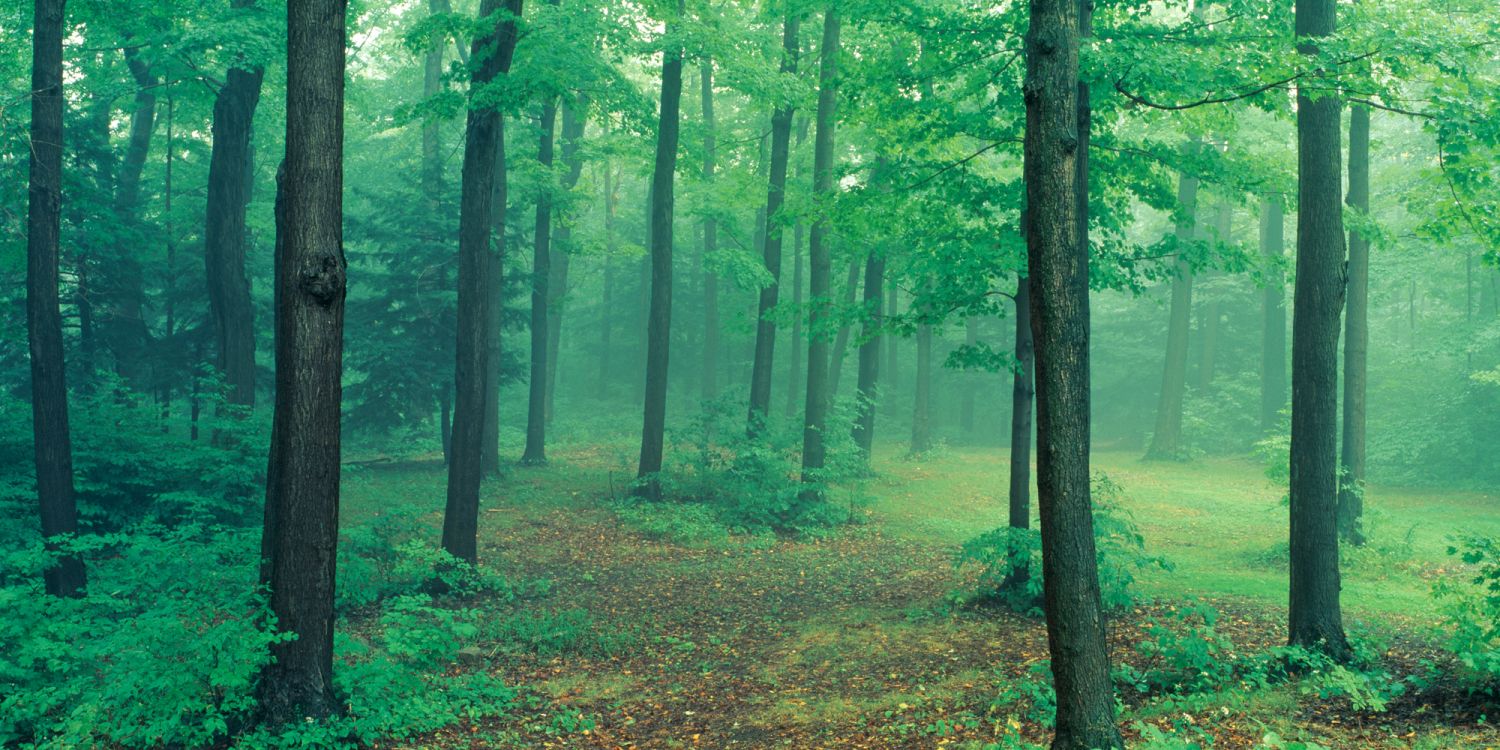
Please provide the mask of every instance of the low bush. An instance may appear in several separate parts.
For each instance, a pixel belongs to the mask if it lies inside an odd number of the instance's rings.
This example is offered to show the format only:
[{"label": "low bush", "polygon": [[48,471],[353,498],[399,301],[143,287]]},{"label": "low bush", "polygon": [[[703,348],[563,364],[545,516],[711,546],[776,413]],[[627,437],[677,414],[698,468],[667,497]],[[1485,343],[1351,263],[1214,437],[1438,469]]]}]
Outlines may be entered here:
[{"label": "low bush", "polygon": [[1464,566],[1462,573],[1438,580],[1433,587],[1433,593],[1439,604],[1446,624],[1452,631],[1446,643],[1465,671],[1465,677],[1474,689],[1494,694],[1500,691],[1500,541],[1486,537],[1469,537],[1454,541],[1448,550],[1449,555]]}]

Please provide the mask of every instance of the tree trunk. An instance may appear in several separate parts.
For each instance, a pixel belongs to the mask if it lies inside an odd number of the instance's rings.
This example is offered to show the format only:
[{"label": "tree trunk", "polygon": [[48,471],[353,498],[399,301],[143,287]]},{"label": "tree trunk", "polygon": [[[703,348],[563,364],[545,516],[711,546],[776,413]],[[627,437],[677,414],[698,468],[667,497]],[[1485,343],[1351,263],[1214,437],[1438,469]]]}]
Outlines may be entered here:
[{"label": "tree trunk", "polygon": [[440,420],[439,424],[441,448],[445,466],[451,462],[452,449],[451,440],[452,436],[451,425],[452,393],[451,386],[446,385],[442,389],[440,397]]},{"label": "tree trunk", "polygon": [[[650,219],[650,253],[651,287],[648,322],[643,429],[636,494],[647,499],[661,499],[661,487],[658,475],[662,467],[668,379],[672,286],[674,179],[678,151],[683,59],[682,48],[666,50],[663,58],[660,115],[653,179]],[[676,15],[667,26],[668,36],[672,34],[684,10],[683,1],[679,0]]]},{"label": "tree trunk", "polygon": [[[560,213],[558,224],[554,232],[554,244],[557,251],[551,259],[551,275],[548,283],[549,297],[547,330],[549,338],[545,421],[549,424],[553,422],[560,352],[562,321],[568,290],[568,278],[572,252],[572,216]],[[562,106],[561,146],[563,163],[567,170],[563,175],[561,188],[565,199],[576,186],[581,176],[583,167],[581,145],[586,123],[587,98],[581,94],[563,98]],[[564,207],[572,203],[565,200]]]},{"label": "tree trunk", "polygon": [[530,372],[528,410],[525,447],[521,462],[525,465],[540,465],[546,463],[545,442],[548,354],[548,288],[551,272],[550,246],[551,242],[552,182],[550,178],[553,161],[555,124],[557,109],[555,101],[549,100],[543,106],[539,122],[538,160],[542,167],[545,182],[538,195],[536,207],[530,322]]},{"label": "tree trunk", "polygon": [[[831,403],[837,399],[843,365],[847,353],[851,328],[847,323],[842,323],[839,328],[832,348],[830,370],[828,382],[828,398]],[[849,266],[843,291],[840,308],[841,313],[851,308],[857,295],[860,265],[857,260],[852,260]]]},{"label": "tree trunk", "polygon": [[[470,564],[477,562],[477,531],[486,392],[498,374],[489,372],[493,293],[485,287],[492,282],[491,234],[504,232],[504,221],[496,222],[494,212],[503,211],[503,204],[493,206],[497,181],[505,181],[504,165],[496,163],[503,135],[499,112],[490,107],[471,107],[467,119],[461,188],[454,415],[442,543],[446,552]],[[511,15],[473,42],[471,56],[482,59],[472,73],[471,91],[481,89],[498,76],[508,73],[517,40],[516,21],[522,13],[522,0],[482,0],[479,18],[490,18],[503,8]]]},{"label": "tree trunk", "polygon": [[[1336,510],[1337,492],[1337,349],[1344,288],[1344,242],[1341,199],[1340,102],[1336,96],[1321,95],[1315,100],[1299,87],[1297,107],[1298,153],[1298,227],[1292,351],[1292,410],[1290,472],[1290,578],[1289,643],[1323,651],[1341,660],[1351,656],[1343,628],[1339,599],[1340,579]],[[1301,52],[1316,53],[1315,38],[1334,33],[1336,12],[1334,0],[1296,0],[1296,28]]]},{"label": "tree trunk", "polygon": [[[963,392],[960,409],[960,426],[962,431],[966,436],[972,434],[975,426],[974,414],[976,401],[976,392],[978,384],[973,376],[969,376],[963,386]],[[972,348],[978,346],[978,318],[970,317],[965,320],[965,346]]]},{"label": "tree trunk", "polygon": [[[717,224],[711,208],[703,220],[702,228],[704,269],[704,333],[702,354],[701,397],[706,402],[716,397],[718,388],[717,378],[719,346],[719,321],[717,275],[712,268],[712,258],[717,249]],[[704,156],[702,176],[706,185],[712,185],[715,171],[715,124],[713,102],[712,60],[705,58],[701,65],[701,100],[704,129]]]},{"label": "tree trunk", "polygon": [[[264,77],[264,68],[230,67],[215,99],[205,215],[205,266],[210,316],[216,340],[216,366],[227,387],[226,401],[234,405],[252,409],[255,403],[255,332],[251,285],[245,266],[248,241],[245,218],[253,181],[251,144],[253,120]],[[254,0],[234,0],[231,6],[240,12],[253,7]]]},{"label": "tree trunk", "polygon": [[804,333],[804,301],[803,290],[804,284],[803,241],[803,228],[800,219],[794,223],[793,240],[794,267],[793,272],[793,307],[794,311],[791,334],[791,351],[788,371],[786,412],[787,418],[795,417],[800,393],[799,385],[805,385],[805,375],[803,371]]},{"label": "tree trunk", "polygon": [[342,242],[342,164],[345,63],[345,3],[341,0],[307,0],[288,4],[286,155],[277,200],[277,247],[275,290],[275,399],[262,548],[262,581],[271,591],[270,607],[279,629],[298,637],[272,646],[274,658],[262,675],[257,694],[263,719],[272,727],[340,713],[332,679],[336,548],[339,510],[341,377],[346,268]]},{"label": "tree trunk", "polygon": [[[77,533],[77,526],[59,290],[63,117],[63,41],[65,8],[63,0],[35,0],[34,17],[28,213],[27,224],[27,316],[31,377],[35,470],[42,532],[49,549],[56,549],[55,537]],[[76,555],[62,555],[43,572],[46,593],[55,596],[80,596],[87,580],[82,560]]]},{"label": "tree trunk", "polygon": [[859,352],[856,403],[856,419],[853,429],[853,438],[867,463],[872,452],[875,422],[875,407],[879,398],[877,385],[883,320],[885,257],[880,251],[873,251],[866,257],[863,290],[864,312],[863,335]]},{"label": "tree trunk", "polygon": [[1277,429],[1287,398],[1285,278],[1281,265],[1284,252],[1284,223],[1282,202],[1279,197],[1262,197],[1260,204],[1260,246],[1267,270],[1263,300],[1263,321],[1260,419],[1262,432],[1268,434]]},{"label": "tree trunk", "polygon": [[[1204,295],[1210,297],[1204,301],[1201,314],[1202,344],[1197,386],[1201,390],[1206,390],[1212,386],[1215,373],[1218,337],[1223,315],[1222,301],[1215,295]],[[1215,221],[1216,241],[1221,244],[1229,244],[1232,225],[1232,208],[1226,201],[1216,206]]]},{"label": "tree trunk", "polygon": [[[821,499],[821,475],[826,459],[825,431],[828,411],[829,343],[827,333],[831,310],[831,260],[826,235],[828,230],[826,217],[820,212],[812,224],[809,242],[809,275],[808,348],[803,437],[802,476],[805,500]],[[836,7],[826,9],[820,57],[819,90],[814,147],[813,195],[815,200],[828,198],[833,192],[833,154],[837,99],[837,61],[840,49],[840,18]]]},{"label": "tree trunk", "polygon": [[1081,750],[1124,747],[1114,719],[1114,702],[1098,578],[1090,496],[1089,349],[1087,202],[1088,90],[1079,81],[1077,26],[1087,30],[1088,4],[1081,4],[1086,19],[1079,19],[1076,0],[1034,0],[1026,41],[1028,89],[1024,168],[1029,218],[1027,236],[1037,377],[1038,481],[1047,628],[1058,706],[1053,750]]},{"label": "tree trunk", "polygon": [[[1368,292],[1369,240],[1358,232],[1349,232],[1347,295],[1345,325],[1343,421],[1340,487],[1337,508],[1340,537],[1353,545],[1364,545],[1366,538],[1363,522],[1363,501],[1365,488],[1367,356],[1368,346]],[[1364,217],[1369,214],[1369,108],[1356,106],[1351,109],[1348,205]]]},{"label": "tree trunk", "polygon": [[1030,308],[1029,280],[1025,275],[1019,275],[1015,296],[1015,327],[1014,350],[1016,368],[1013,374],[1009,477],[1009,524],[1011,528],[1030,529],[1030,471],[1032,436],[1032,413],[1034,392],[1034,355]]},{"label": "tree trunk", "polygon": [[504,314],[503,305],[504,267],[508,193],[507,189],[504,114],[499,114],[495,122],[494,163],[495,177],[492,182],[490,209],[490,229],[492,246],[483,269],[482,287],[487,299],[487,330],[484,334],[484,355],[486,363],[486,374],[482,415],[480,469],[482,476],[493,476],[500,470],[499,423],[501,374],[503,367],[502,331]]},{"label": "tree trunk", "polygon": [[607,160],[604,164],[603,190],[604,194],[604,219],[606,250],[603,262],[603,289],[601,302],[598,395],[602,400],[608,396],[608,385],[612,378],[611,366],[612,332],[613,334],[615,281],[614,256],[616,249],[615,220],[616,198],[612,166]]},{"label": "tree trunk", "polygon": [[1178,460],[1183,456],[1182,435],[1183,402],[1185,396],[1189,329],[1192,304],[1192,270],[1185,254],[1193,237],[1196,218],[1198,179],[1182,172],[1179,178],[1175,232],[1177,255],[1171,291],[1171,302],[1167,346],[1155,428],[1146,458],[1152,460]]},{"label": "tree trunk", "polygon": [[932,448],[930,421],[931,365],[933,331],[930,323],[925,322],[926,314],[925,310],[921,313],[924,320],[918,324],[916,335],[916,353],[915,384],[913,404],[912,433],[910,451],[913,455],[921,455]]}]

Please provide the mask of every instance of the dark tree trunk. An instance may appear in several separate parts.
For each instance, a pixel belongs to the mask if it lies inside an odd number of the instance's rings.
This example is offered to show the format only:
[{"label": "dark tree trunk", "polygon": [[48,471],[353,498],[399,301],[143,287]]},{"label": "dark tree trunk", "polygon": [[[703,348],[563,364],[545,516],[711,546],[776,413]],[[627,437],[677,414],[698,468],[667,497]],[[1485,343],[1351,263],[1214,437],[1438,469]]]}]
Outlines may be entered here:
[{"label": "dark tree trunk", "polygon": [[[548,288],[551,272],[551,246],[552,181],[544,177],[544,184],[539,192],[536,207],[530,322],[530,374],[526,441],[521,463],[527,465],[540,465],[546,463],[545,440],[548,359]],[[550,100],[543,105],[539,123],[538,160],[545,176],[550,177],[554,153],[554,136],[557,107],[555,101]]]},{"label": "dark tree trunk", "polygon": [[[826,236],[828,230],[826,218],[819,214],[812,224],[809,242],[809,277],[808,348],[803,437],[802,478],[808,499],[821,498],[820,481],[826,458],[825,432],[829,405],[828,378],[830,373],[828,329],[831,310],[831,259]],[[814,151],[813,195],[815,199],[830,195],[833,188],[834,130],[836,123],[837,87],[837,61],[840,49],[840,18],[836,7],[826,9],[820,54],[819,93]]]},{"label": "dark tree trunk", "polygon": [[1077,27],[1089,28],[1074,0],[1034,0],[1027,39],[1026,128],[1024,167],[1029,223],[1027,235],[1037,379],[1038,483],[1047,627],[1058,706],[1053,750],[1083,750],[1124,747],[1114,719],[1114,702],[1098,578],[1090,496],[1089,347],[1087,204],[1088,90],[1079,81]]},{"label": "dark tree trunk", "polygon": [[[1363,518],[1363,497],[1365,489],[1367,356],[1368,346],[1368,294],[1369,240],[1358,232],[1349,232],[1348,281],[1345,324],[1343,422],[1340,487],[1337,509],[1340,536],[1352,545],[1363,545],[1366,540]],[[1356,106],[1351,109],[1350,128],[1348,205],[1363,216],[1369,213],[1369,108]]]},{"label": "dark tree trunk", "polygon": [[875,409],[879,396],[877,384],[883,320],[885,258],[883,253],[873,250],[866,259],[864,275],[863,298],[864,304],[862,341],[859,351],[856,402],[856,419],[853,429],[853,438],[865,460],[869,460],[872,451],[875,425]]},{"label": "dark tree trunk", "polygon": [[270,606],[279,628],[298,637],[273,646],[274,661],[266,667],[257,689],[263,719],[272,727],[340,713],[332,679],[336,550],[339,508],[341,378],[346,266],[342,243],[342,166],[345,53],[345,3],[341,0],[307,0],[288,4],[286,156],[277,201],[277,247],[275,291],[275,401],[262,548],[262,583],[270,587]]},{"label": "dark tree trunk", "polygon": [[[763,249],[763,262],[773,281],[759,291],[756,336],[750,387],[748,433],[753,436],[761,430],[769,416],[776,331],[776,324],[768,317],[779,302],[782,253],[782,240],[785,224],[780,215],[784,199],[793,121],[795,110],[791,103],[784,103],[773,112],[771,134],[771,152],[766,210],[767,221]],[[782,60],[779,68],[783,76],[796,75],[799,47],[800,17],[790,10],[784,18]],[[795,394],[796,369],[794,364],[791,379],[790,393]],[[798,352],[800,344],[795,334],[791,349]],[[796,284],[800,284],[800,262],[798,264]],[[789,395],[789,403],[794,402],[794,395]]]},{"label": "dark tree trunk", "polygon": [[[1341,660],[1350,655],[1341,617],[1339,555],[1336,519],[1338,414],[1337,365],[1339,327],[1344,288],[1344,241],[1341,198],[1340,101],[1336,96],[1322,95],[1314,100],[1299,88],[1297,107],[1298,153],[1298,226],[1292,350],[1292,410],[1290,470],[1290,578],[1289,643],[1321,650]],[[1296,0],[1296,31],[1302,52],[1315,53],[1315,38],[1334,33],[1335,0]]]},{"label": "dark tree trunk", "polygon": [[1032,414],[1034,390],[1034,355],[1030,308],[1029,279],[1025,276],[1018,276],[1015,298],[1015,327],[1014,350],[1016,369],[1013,376],[1011,421],[1010,425],[1009,524],[1011,528],[1030,529],[1030,505],[1032,426]]},{"label": "dark tree trunk", "polygon": [[[248,241],[245,219],[253,181],[251,145],[253,116],[258,103],[264,75],[263,69],[231,66],[215,99],[205,218],[205,266],[210,315],[216,343],[215,364],[227,386],[226,400],[231,404],[251,409],[255,402],[255,329],[251,287],[245,264]],[[241,12],[253,6],[254,0],[234,0],[232,7]]]},{"label": "dark tree trunk", "polygon": [[[76,533],[77,527],[59,292],[63,117],[63,41],[65,8],[63,0],[35,0],[34,18],[28,214],[27,225],[27,315],[31,375],[35,470],[42,531],[50,549],[55,549],[54,537]],[[87,580],[83,562],[77,555],[62,555],[43,574],[46,592],[52,596],[80,596]]]},{"label": "dark tree trunk", "polygon": [[1183,404],[1186,386],[1188,338],[1192,305],[1192,271],[1185,254],[1193,238],[1196,216],[1198,179],[1182,172],[1179,177],[1175,231],[1177,255],[1173,280],[1167,345],[1155,427],[1146,458],[1153,460],[1177,460],[1183,456],[1182,435]]},{"label": "dark tree trunk", "polygon": [[[477,561],[477,531],[486,394],[497,375],[489,372],[493,293],[487,286],[493,283],[491,234],[503,232],[504,221],[496,223],[494,213],[504,207],[494,205],[497,180],[505,180],[504,165],[496,163],[503,136],[499,113],[491,107],[471,107],[467,117],[465,150],[461,181],[454,419],[442,542],[445,552],[471,564]],[[503,9],[511,16],[497,23],[488,34],[473,41],[471,56],[481,58],[472,74],[472,88],[478,90],[509,70],[517,39],[516,20],[522,13],[522,0],[482,0],[479,16],[487,19]]]},{"label": "dark tree trunk", "polygon": [[[554,232],[554,245],[557,251],[551,259],[551,275],[548,283],[549,297],[547,330],[548,336],[547,382],[545,420],[550,425],[554,418],[563,313],[567,300],[570,264],[572,253],[572,216],[560,213],[558,224]],[[562,104],[561,147],[562,159],[567,170],[563,175],[561,189],[565,198],[576,186],[582,174],[583,165],[581,147],[586,121],[587,99],[581,95],[565,97]]]},{"label": "dark tree trunk", "polygon": [[[841,380],[841,375],[848,348],[851,329],[847,323],[842,323],[839,328],[832,348],[830,370],[828,382],[828,398],[831,403],[837,399]],[[860,263],[855,260],[850,262],[843,291],[840,307],[841,314],[853,306],[858,290]]]},{"label": "dark tree trunk", "polygon": [[[916,360],[911,443],[910,452],[915,455],[927,452],[932,448],[930,421],[932,339],[933,335],[932,326],[926,322],[919,322],[916,334]],[[925,319],[925,310],[922,314]]]},{"label": "dark tree trunk", "polygon": [[[667,50],[663,58],[660,116],[654,168],[650,217],[650,252],[651,290],[648,320],[643,429],[636,494],[649,499],[660,499],[661,487],[658,475],[662,466],[667,395],[671,315],[674,187],[674,179],[679,141],[680,105],[682,86],[683,53],[680,48]],[[668,25],[669,36],[678,22],[675,16]],[[678,0],[677,17],[683,13],[683,3]]]},{"label": "dark tree trunk", "polygon": [[[701,397],[705,402],[716,397],[718,389],[717,379],[719,348],[718,278],[712,267],[713,256],[717,249],[717,223],[710,208],[702,223],[702,248],[704,263],[704,333],[702,354]],[[701,101],[704,130],[704,156],[702,175],[705,184],[712,184],[715,171],[715,124],[713,102],[712,60],[705,58],[701,66]]]},{"label": "dark tree trunk", "polygon": [[1260,421],[1262,433],[1270,433],[1278,427],[1281,413],[1287,400],[1285,275],[1282,270],[1282,259],[1284,255],[1284,223],[1282,203],[1280,197],[1263,197],[1261,201],[1260,244],[1267,271],[1263,299],[1263,320]]}]

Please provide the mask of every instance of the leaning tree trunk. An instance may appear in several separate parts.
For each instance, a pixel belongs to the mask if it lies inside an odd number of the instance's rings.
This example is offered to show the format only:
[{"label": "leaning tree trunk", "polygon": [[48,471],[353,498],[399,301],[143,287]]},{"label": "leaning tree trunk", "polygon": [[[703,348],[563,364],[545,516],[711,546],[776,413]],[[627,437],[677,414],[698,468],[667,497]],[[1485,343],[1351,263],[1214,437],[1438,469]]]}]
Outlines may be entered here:
[{"label": "leaning tree trunk", "polygon": [[[503,165],[496,163],[502,136],[499,113],[491,106],[471,107],[467,117],[465,150],[461,181],[454,418],[442,541],[444,551],[471,564],[477,561],[477,531],[486,392],[497,375],[489,371],[493,294],[485,287],[493,282],[490,266],[494,265],[490,234],[503,231],[504,222],[495,222],[493,201],[497,180],[505,180]],[[490,18],[503,8],[510,17],[497,23],[488,34],[474,40],[471,56],[480,59],[472,75],[472,89],[477,91],[508,72],[517,40],[516,21],[522,10],[522,0],[482,0],[479,17]]]},{"label": "leaning tree trunk", "polygon": [[[673,48],[663,55],[660,115],[651,198],[650,225],[650,287],[642,442],[635,493],[647,499],[661,499],[659,475],[662,467],[667,393],[671,315],[674,185],[679,136],[683,59],[682,48]],[[683,2],[679,0],[676,17],[667,25],[669,37],[683,12]]]},{"label": "leaning tree trunk", "polygon": [[[245,219],[252,186],[251,130],[264,76],[263,67],[243,67],[231,66],[215,99],[212,126],[212,142],[207,187],[204,244],[209,311],[216,342],[215,363],[226,384],[228,403],[251,409],[255,402],[255,342],[254,309],[245,262],[248,242]],[[255,0],[234,0],[231,6],[240,12],[253,6]]]},{"label": "leaning tree trunk", "polygon": [[[1340,488],[1337,506],[1337,518],[1341,537],[1353,545],[1363,545],[1366,540],[1363,518],[1366,452],[1366,400],[1367,378],[1369,241],[1360,231],[1351,231],[1348,237],[1348,283],[1345,318],[1343,423]],[[1364,217],[1369,211],[1369,108],[1356,106],[1351,109],[1350,128],[1348,205]]]},{"label": "leaning tree trunk", "polygon": [[279,629],[297,637],[272,646],[273,657],[259,681],[258,696],[263,719],[273,727],[334,715],[342,710],[332,680],[336,543],[338,534],[342,352],[346,271],[342,242],[342,167],[345,60],[345,4],[343,0],[304,0],[287,4],[286,154],[277,199],[277,256],[275,266],[275,400],[262,547],[262,581],[270,590],[270,607]]},{"label": "leaning tree trunk", "polygon": [[1262,197],[1260,205],[1260,244],[1266,270],[1266,278],[1263,296],[1263,318],[1260,425],[1262,433],[1269,434],[1278,427],[1287,398],[1285,276],[1282,265],[1284,253],[1284,223],[1282,202],[1279,197]]},{"label": "leaning tree trunk", "polygon": [[1087,205],[1088,89],[1079,82],[1077,26],[1089,27],[1078,15],[1080,3],[1086,19],[1089,5],[1071,0],[1033,0],[1026,42],[1028,91],[1024,166],[1029,222],[1027,237],[1037,377],[1038,478],[1045,607],[1054,681],[1058,700],[1053,750],[1086,750],[1124,747],[1114,719],[1114,700],[1098,579],[1090,493],[1089,352]]},{"label": "leaning tree trunk", "polygon": [[[826,215],[819,213],[814,219],[809,238],[809,275],[808,348],[803,439],[802,476],[804,500],[814,500],[822,498],[821,484],[826,455],[825,431],[829,406],[828,380],[829,374],[829,343],[827,333],[831,310],[831,259],[826,236],[828,231]],[[837,60],[840,48],[840,18],[836,7],[829,7],[825,13],[819,77],[820,85],[814,151],[813,195],[816,199],[831,195],[833,186],[833,154],[837,96]]]},{"label": "leaning tree trunk", "polygon": [[[796,110],[790,101],[779,105],[772,116],[771,145],[763,254],[763,261],[772,281],[759,292],[756,335],[750,387],[748,433],[753,437],[763,429],[770,409],[776,326],[769,315],[779,302],[783,235],[785,224],[780,214],[784,200],[793,118]],[[799,16],[789,10],[783,22],[783,45],[780,71],[785,76],[796,75],[799,50]],[[792,348],[797,351],[800,343],[794,338]],[[796,379],[794,369],[791,381]]]},{"label": "leaning tree trunk", "polygon": [[878,250],[872,250],[866,259],[864,275],[863,301],[864,301],[862,342],[859,351],[856,402],[856,419],[853,429],[853,438],[865,461],[869,461],[873,446],[875,422],[875,408],[878,398],[877,384],[883,321],[885,255]]},{"label": "leaning tree trunk", "polygon": [[[1332,95],[1309,96],[1305,88],[1299,88],[1297,107],[1298,155],[1298,227],[1292,351],[1292,411],[1290,473],[1290,572],[1289,643],[1326,652],[1337,659],[1347,659],[1351,652],[1342,626],[1338,537],[1336,521],[1337,485],[1338,390],[1337,352],[1344,287],[1344,241],[1341,198],[1340,101]],[[1296,28],[1300,52],[1316,54],[1316,39],[1335,32],[1335,0],[1296,0]]]},{"label": "leaning tree trunk", "polygon": [[1182,423],[1187,369],[1188,339],[1192,302],[1192,270],[1185,253],[1193,237],[1196,215],[1198,179],[1182,172],[1179,177],[1175,231],[1177,255],[1172,285],[1168,337],[1155,428],[1146,458],[1157,460],[1176,460],[1182,456]]},{"label": "leaning tree trunk", "polygon": [[538,160],[542,168],[544,183],[539,191],[536,206],[530,323],[530,373],[526,441],[521,462],[526,465],[540,465],[546,462],[545,449],[548,343],[548,285],[551,273],[551,223],[553,182],[550,178],[553,161],[555,124],[557,109],[555,101],[549,100],[543,106],[539,122]]},{"label": "leaning tree trunk", "polygon": [[[64,0],[35,0],[34,18],[28,214],[27,221],[27,319],[31,376],[35,467],[42,533],[50,549],[56,549],[55,537],[76,534],[77,528],[59,290],[63,116],[63,41],[65,11]],[[43,573],[46,593],[56,596],[79,596],[87,580],[84,565],[78,555],[61,555]]]}]

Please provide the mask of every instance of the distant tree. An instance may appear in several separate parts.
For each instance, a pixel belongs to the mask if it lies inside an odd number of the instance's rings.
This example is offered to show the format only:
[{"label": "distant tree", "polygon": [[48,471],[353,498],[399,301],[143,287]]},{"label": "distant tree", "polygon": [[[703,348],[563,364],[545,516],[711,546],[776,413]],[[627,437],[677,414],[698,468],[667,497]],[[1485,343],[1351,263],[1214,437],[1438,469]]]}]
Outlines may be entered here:
[{"label": "distant tree", "polygon": [[[58,537],[76,533],[77,523],[61,316],[59,304],[59,262],[64,108],[63,69],[64,0],[36,0],[34,5],[28,213],[27,218],[27,318],[31,380],[35,470],[42,531],[49,549],[56,550]],[[78,555],[61,555],[42,573],[47,594],[67,597],[80,596],[87,580],[84,565]]]},{"label": "distant tree", "polygon": [[276,384],[262,548],[262,582],[271,589],[270,607],[280,630],[297,634],[295,639],[273,645],[274,660],[264,670],[257,692],[263,719],[273,727],[341,712],[332,681],[336,542],[338,533],[342,351],[346,273],[342,231],[343,119],[345,68],[345,4],[343,0],[295,0],[287,5],[286,154],[277,196],[277,248],[275,268]]},{"label": "distant tree", "polygon": [[[252,125],[264,77],[264,68],[258,63],[240,60],[231,65],[215,98],[205,218],[204,254],[210,316],[216,343],[215,365],[227,385],[226,401],[237,406],[253,407],[255,402],[255,331],[251,287],[245,264],[248,241],[245,220],[253,180],[251,147]],[[235,13],[252,13],[255,0],[232,0],[231,7]]]},{"label": "distant tree", "polygon": [[[551,258],[551,273],[548,283],[549,298],[547,327],[549,337],[547,378],[546,421],[550,424],[554,419],[563,315],[568,299],[571,258],[574,253],[572,232],[574,219],[570,210],[572,202],[565,200],[557,208],[559,215],[553,230],[555,251]],[[561,108],[561,156],[565,169],[561,183],[561,193],[566,199],[581,178],[584,164],[582,147],[590,99],[581,93],[564,96]]]},{"label": "distant tree", "polygon": [[[717,251],[718,227],[715,215],[711,211],[705,214],[702,223],[702,258],[705,265],[703,279],[704,326],[701,371],[701,397],[705,401],[715,398],[718,390],[717,375],[719,367],[720,329],[718,278],[712,266],[714,256]],[[716,163],[716,143],[714,105],[713,60],[705,57],[700,66],[701,108],[704,128],[702,178],[706,185],[711,185],[715,179]],[[764,227],[763,219],[757,227]],[[758,229],[761,235],[765,234],[763,229]]]},{"label": "distant tree", "polygon": [[[803,439],[802,480],[809,495],[818,495],[815,487],[826,460],[825,433],[830,397],[828,386],[830,367],[828,328],[831,315],[831,259],[827,240],[828,222],[825,209],[821,209],[812,224],[809,241],[809,282],[808,347]],[[826,200],[833,192],[834,131],[836,124],[838,57],[840,53],[840,18],[837,6],[826,8],[820,55],[819,89],[814,146],[813,191],[815,198]]]},{"label": "distant tree", "polygon": [[1014,353],[1016,361],[1012,387],[1012,409],[1010,425],[1009,504],[1009,527],[1019,529],[1030,529],[1031,504],[1030,499],[1031,474],[1030,469],[1033,424],[1032,419],[1033,401],[1035,393],[1034,374],[1034,350],[1031,317],[1030,284],[1027,275],[1018,274],[1014,303],[1015,320]]},{"label": "distant tree", "polygon": [[531,354],[529,391],[525,446],[521,462],[527,465],[540,465],[546,462],[545,439],[548,359],[548,313],[549,303],[548,284],[551,276],[552,198],[551,170],[554,158],[554,138],[557,102],[550,99],[543,103],[539,120],[538,159],[546,182],[538,192],[533,243],[530,344]]},{"label": "distant tree", "polygon": [[[1326,652],[1339,660],[1352,655],[1342,625],[1338,536],[1336,523],[1338,410],[1337,363],[1340,315],[1344,294],[1344,241],[1341,194],[1340,103],[1338,97],[1301,85],[1297,91],[1298,173],[1298,230],[1292,342],[1292,412],[1290,458],[1290,643]],[[1318,39],[1333,34],[1336,24],[1335,0],[1297,0],[1295,26],[1301,53],[1316,56]]]},{"label": "distant tree", "polygon": [[[1363,518],[1363,497],[1365,485],[1369,321],[1368,315],[1369,259],[1370,242],[1362,232],[1355,230],[1348,233],[1347,294],[1345,311],[1343,400],[1339,495],[1337,505],[1338,526],[1341,538],[1354,545],[1363,545],[1366,540]],[[1347,205],[1363,217],[1370,211],[1369,165],[1370,110],[1363,106],[1351,107]]]},{"label": "distant tree", "polygon": [[490,308],[498,295],[491,267],[495,261],[490,239],[497,225],[494,213],[500,209],[494,205],[497,180],[505,180],[504,165],[497,163],[503,136],[492,85],[497,77],[508,74],[517,41],[516,23],[522,13],[522,0],[482,0],[479,13],[490,31],[474,40],[471,55],[471,98],[467,121],[460,204],[458,299],[454,418],[442,541],[444,551],[471,564],[477,560],[479,490],[482,472],[482,444],[488,389],[494,388],[490,371],[493,312]]},{"label": "distant tree", "polygon": [[1281,266],[1284,256],[1284,211],[1280,197],[1266,196],[1260,201],[1260,247],[1268,273],[1263,292],[1263,331],[1261,353],[1261,392],[1260,423],[1263,434],[1275,430],[1280,423],[1282,411],[1287,402],[1285,276]]},{"label": "distant tree", "polygon": [[[682,86],[683,50],[675,46],[664,51],[661,79],[661,101],[650,205],[650,297],[648,313],[643,431],[636,495],[658,500],[662,494],[659,477],[663,459],[671,320],[674,181],[679,141],[680,109]],[[667,38],[671,39],[684,9],[683,2],[679,0],[677,14],[667,25]]]},{"label": "distant tree", "polygon": [[864,273],[862,318],[864,322],[859,353],[856,398],[856,419],[853,429],[853,439],[867,462],[872,452],[875,426],[875,408],[878,398],[878,380],[883,321],[885,254],[879,250],[873,250],[866,256]]},{"label": "distant tree", "polygon": [[1189,247],[1193,239],[1197,208],[1198,178],[1185,172],[1179,174],[1175,228],[1176,259],[1171,291],[1167,345],[1155,427],[1146,458],[1157,460],[1176,460],[1182,456],[1182,423],[1187,373],[1188,340],[1192,305],[1192,270],[1188,258]]},{"label": "distant tree", "polygon": [[[932,448],[930,416],[931,412],[932,352],[934,334],[929,312],[924,307],[918,311],[919,320],[916,333],[916,352],[915,385],[913,403],[912,433],[910,447],[911,454],[923,454]],[[930,283],[924,293],[930,293]]]}]

